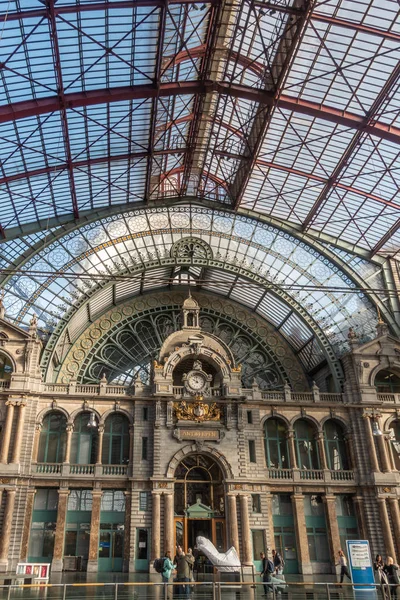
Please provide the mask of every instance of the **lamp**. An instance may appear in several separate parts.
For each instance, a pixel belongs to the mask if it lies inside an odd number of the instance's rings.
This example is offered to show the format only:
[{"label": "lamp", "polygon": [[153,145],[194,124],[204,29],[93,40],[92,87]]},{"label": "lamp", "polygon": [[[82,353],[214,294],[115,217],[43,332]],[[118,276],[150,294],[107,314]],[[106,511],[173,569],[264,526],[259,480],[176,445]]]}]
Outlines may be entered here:
[{"label": "lamp", "polygon": [[89,421],[87,425],[88,428],[97,428],[97,424],[94,412],[91,412],[89,417]]},{"label": "lamp", "polygon": [[383,434],[378,425],[377,421],[373,420],[372,423],[372,432],[373,436],[382,436]]}]

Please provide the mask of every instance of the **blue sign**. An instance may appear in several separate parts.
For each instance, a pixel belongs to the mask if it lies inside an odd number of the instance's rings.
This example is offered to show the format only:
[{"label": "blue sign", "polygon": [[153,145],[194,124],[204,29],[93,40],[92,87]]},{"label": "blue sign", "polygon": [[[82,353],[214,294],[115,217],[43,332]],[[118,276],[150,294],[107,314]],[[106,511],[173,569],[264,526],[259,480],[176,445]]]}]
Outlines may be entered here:
[{"label": "blue sign", "polygon": [[353,584],[366,584],[364,585],[356,585],[353,589],[357,591],[364,591],[375,592],[375,583],[373,567],[368,540],[347,540],[347,549],[349,561],[349,566]]}]

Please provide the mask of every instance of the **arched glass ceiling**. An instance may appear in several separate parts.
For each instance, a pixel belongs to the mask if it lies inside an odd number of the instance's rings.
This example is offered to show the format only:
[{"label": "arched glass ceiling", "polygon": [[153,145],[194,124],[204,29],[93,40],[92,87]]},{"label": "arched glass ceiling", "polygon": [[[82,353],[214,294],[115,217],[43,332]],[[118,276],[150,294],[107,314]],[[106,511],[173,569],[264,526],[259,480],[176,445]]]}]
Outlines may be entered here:
[{"label": "arched glass ceiling", "polygon": [[[265,223],[232,213],[201,208],[193,204],[125,213],[93,222],[62,236],[21,261],[18,267],[27,273],[10,276],[5,284],[6,291],[5,302],[7,316],[17,323],[27,323],[33,311],[38,315],[40,327],[54,334],[49,346],[54,348],[59,335],[68,347],[84,328],[111,305],[136,294],[182,282],[182,275],[190,274],[200,288],[229,297],[251,308],[269,321],[285,336],[300,355],[306,368],[310,369],[323,359],[329,346],[338,355],[347,348],[348,327],[354,327],[361,338],[367,339],[374,334],[376,310],[371,299],[380,305],[389,323],[394,321],[385,307],[386,295],[380,267],[357,257],[346,256],[347,265],[340,269],[341,260],[331,253],[330,258],[302,240]],[[200,244],[200,254],[188,255],[178,241],[191,238]],[[360,281],[368,281],[367,294],[357,287]]]},{"label": "arched glass ceiling", "polygon": [[373,253],[393,254],[399,250],[399,140],[400,19],[397,0],[330,0],[209,0],[200,3],[193,0],[106,0],[99,2],[68,0],[10,0],[1,16],[0,173],[1,232],[5,239],[77,219],[88,211],[121,205],[121,211],[135,209],[135,204],[191,196],[272,216],[307,231],[352,243]]}]

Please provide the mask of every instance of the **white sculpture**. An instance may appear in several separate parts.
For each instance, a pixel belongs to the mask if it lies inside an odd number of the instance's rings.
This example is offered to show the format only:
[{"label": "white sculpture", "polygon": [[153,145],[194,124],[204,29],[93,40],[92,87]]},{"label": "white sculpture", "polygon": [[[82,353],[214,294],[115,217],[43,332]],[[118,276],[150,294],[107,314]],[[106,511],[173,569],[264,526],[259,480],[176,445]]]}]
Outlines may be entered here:
[{"label": "white sculpture", "polygon": [[220,572],[231,572],[240,571],[241,562],[233,545],[226,553],[219,553],[211,541],[202,536],[198,536],[196,539],[196,546],[198,550],[204,553],[213,565],[217,567]]}]

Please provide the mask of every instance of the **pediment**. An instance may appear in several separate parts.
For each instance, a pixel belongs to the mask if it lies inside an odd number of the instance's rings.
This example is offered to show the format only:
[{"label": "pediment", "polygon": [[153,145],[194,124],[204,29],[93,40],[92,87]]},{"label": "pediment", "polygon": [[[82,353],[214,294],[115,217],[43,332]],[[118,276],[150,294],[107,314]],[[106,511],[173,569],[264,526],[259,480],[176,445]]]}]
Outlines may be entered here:
[{"label": "pediment", "polygon": [[4,319],[0,319],[0,339],[1,337],[5,340],[17,342],[21,342],[21,341],[25,342],[30,339],[32,339],[30,334],[26,331]]},{"label": "pediment", "polygon": [[353,349],[353,355],[374,356],[383,354],[388,355],[398,355],[400,360],[400,339],[390,335],[383,335],[365,343]]}]

